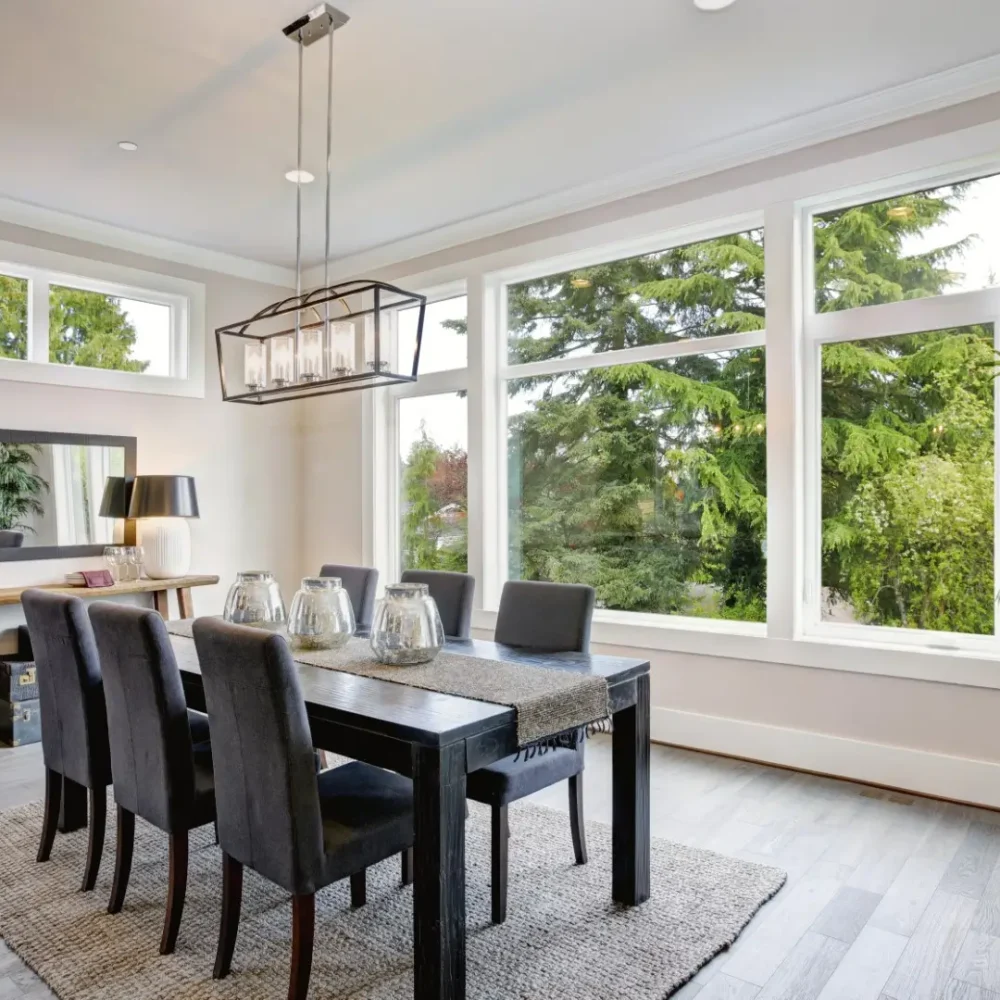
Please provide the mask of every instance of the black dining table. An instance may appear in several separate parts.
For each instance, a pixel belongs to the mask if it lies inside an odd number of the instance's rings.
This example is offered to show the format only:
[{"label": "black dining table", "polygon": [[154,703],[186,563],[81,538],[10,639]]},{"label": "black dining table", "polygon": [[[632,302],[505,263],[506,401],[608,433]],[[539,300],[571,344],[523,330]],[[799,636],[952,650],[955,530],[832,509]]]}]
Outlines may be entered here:
[{"label": "black dining table", "polygon": [[[309,665],[297,663],[315,747],[408,775],[414,782],[415,820],[414,909],[414,995],[417,1000],[460,1000],[466,996],[465,829],[466,778],[469,773],[517,751],[516,709]],[[649,759],[649,662],[643,660],[574,653],[538,653],[477,640],[448,640],[447,648],[453,652],[605,677],[608,682],[613,723],[613,826],[612,899],[632,907],[650,898]],[[171,635],[190,708],[205,710],[202,678],[192,639]]]}]

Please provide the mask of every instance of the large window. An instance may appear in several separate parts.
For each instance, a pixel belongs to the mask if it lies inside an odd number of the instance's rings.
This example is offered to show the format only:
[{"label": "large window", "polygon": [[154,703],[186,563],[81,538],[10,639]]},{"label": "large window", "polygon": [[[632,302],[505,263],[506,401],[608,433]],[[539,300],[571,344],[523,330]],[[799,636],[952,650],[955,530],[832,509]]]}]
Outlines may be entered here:
[{"label": "large window", "polygon": [[806,541],[816,601],[806,619],[833,634],[873,626],[898,634],[903,628],[935,645],[940,634],[994,637],[996,627],[995,437],[998,358],[996,347],[1000,249],[1000,178],[992,177],[878,199],[812,216],[815,299],[806,317],[806,334],[819,387],[818,398],[810,399],[813,432],[806,443],[811,461],[807,491],[817,491]]},{"label": "large window", "polygon": [[[507,288],[508,346],[507,391],[508,577],[594,585],[601,609],[761,622],[766,619],[766,492],[763,233],[756,230],[513,284]],[[587,358],[586,366],[569,367],[565,359]]]},{"label": "large window", "polygon": [[9,244],[0,244],[0,255],[10,252],[12,263],[0,263],[0,378],[184,395],[203,395],[203,286],[175,278]]}]

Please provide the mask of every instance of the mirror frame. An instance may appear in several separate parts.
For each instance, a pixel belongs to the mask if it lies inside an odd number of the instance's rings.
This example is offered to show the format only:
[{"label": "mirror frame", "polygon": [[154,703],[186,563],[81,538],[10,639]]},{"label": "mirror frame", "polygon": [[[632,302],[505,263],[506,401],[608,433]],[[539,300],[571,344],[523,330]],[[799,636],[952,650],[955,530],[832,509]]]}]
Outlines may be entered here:
[{"label": "mirror frame", "polygon": [[[137,440],[133,437],[110,435],[0,429],[0,443],[37,444],[72,444],[123,448],[125,453],[124,471],[126,480],[132,481],[136,476]],[[87,545],[46,546],[0,549],[0,562],[30,561],[63,558],[77,558],[99,556],[103,555],[105,544]],[[123,545],[135,545],[136,528],[134,519],[125,519]]]}]

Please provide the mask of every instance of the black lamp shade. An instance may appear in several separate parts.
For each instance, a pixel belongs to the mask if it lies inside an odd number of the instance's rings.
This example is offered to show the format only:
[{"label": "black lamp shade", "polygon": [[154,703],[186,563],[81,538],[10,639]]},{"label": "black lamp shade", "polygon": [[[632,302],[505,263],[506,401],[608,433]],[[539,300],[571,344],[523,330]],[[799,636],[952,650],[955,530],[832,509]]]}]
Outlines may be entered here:
[{"label": "black lamp shade", "polygon": [[129,518],[164,517],[199,518],[199,512],[194,477],[184,476],[153,475],[151,476],[137,476],[134,483],[128,514]]},{"label": "black lamp shade", "polygon": [[108,477],[106,483],[98,515],[105,518],[123,519],[127,517],[133,482],[131,478],[119,477]]}]

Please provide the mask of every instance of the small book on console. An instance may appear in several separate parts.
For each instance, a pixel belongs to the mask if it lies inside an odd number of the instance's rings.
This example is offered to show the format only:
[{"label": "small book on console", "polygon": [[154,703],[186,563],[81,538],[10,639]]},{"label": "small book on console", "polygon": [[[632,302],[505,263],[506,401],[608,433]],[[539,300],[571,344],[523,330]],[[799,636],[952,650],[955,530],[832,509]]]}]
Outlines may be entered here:
[{"label": "small book on console", "polygon": [[80,586],[88,588],[102,588],[114,586],[114,580],[109,570],[85,570],[79,572],[68,574],[66,578],[67,584],[71,586]]}]

